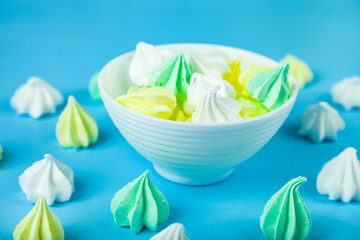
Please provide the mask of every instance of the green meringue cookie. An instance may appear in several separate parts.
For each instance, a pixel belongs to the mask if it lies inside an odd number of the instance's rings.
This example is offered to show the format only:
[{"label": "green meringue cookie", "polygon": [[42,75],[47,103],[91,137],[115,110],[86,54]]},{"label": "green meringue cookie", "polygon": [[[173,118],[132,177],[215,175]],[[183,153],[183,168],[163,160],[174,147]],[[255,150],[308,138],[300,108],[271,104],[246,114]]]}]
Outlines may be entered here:
[{"label": "green meringue cookie", "polygon": [[303,88],[306,84],[312,81],[314,77],[314,75],[307,63],[301,60],[295,56],[290,54],[288,54],[278,63],[283,64],[289,63],[290,65],[290,70],[289,68],[290,73],[294,76],[298,84],[299,88]]},{"label": "green meringue cookie", "polygon": [[289,64],[284,65],[284,66],[276,68],[276,69],[261,73],[251,78],[246,87],[246,91],[254,98],[270,110],[274,110],[279,107],[289,99],[291,92],[289,83],[287,78],[287,74],[289,70]]},{"label": "green meringue cookie", "polygon": [[93,100],[98,102],[102,102],[102,98],[101,98],[99,90],[97,81],[98,81],[99,72],[95,72],[90,79],[89,84],[89,91],[90,95]]},{"label": "green meringue cookie", "polygon": [[260,219],[260,225],[264,235],[267,239],[286,240],[300,240],[305,239],[310,232],[311,228],[311,216],[305,204],[298,191],[298,188],[307,181],[305,177],[299,177],[291,180],[276,193],[271,198],[264,207],[264,211]]},{"label": "green meringue cookie", "polygon": [[40,197],[37,201],[35,206],[32,209],[26,216],[16,227],[13,233],[13,239],[16,240],[64,240],[64,232],[60,221],[56,215],[49,209],[44,197]]},{"label": "green meringue cookie", "polygon": [[169,205],[163,194],[152,184],[149,178],[149,172],[147,169],[143,174],[117,192],[111,202],[111,209],[116,223],[121,226],[130,226],[131,230],[136,233],[140,232],[144,226],[152,231],[156,231],[157,225],[165,221],[169,215]]},{"label": "green meringue cookie", "polygon": [[67,148],[74,147],[74,148],[87,147],[97,141],[99,132],[98,133],[98,128],[96,123],[92,116],[79,105],[76,100],[73,96],[69,96],[67,105],[61,114],[57,123],[56,128],[56,136],[58,140],[61,145]]},{"label": "green meringue cookie", "polygon": [[187,99],[187,91],[189,84],[191,76],[193,72],[189,65],[186,63],[184,55],[180,54],[181,55],[176,56],[156,67],[151,71],[148,78],[150,86],[157,86],[164,87],[172,91],[176,96],[178,101],[182,102]]}]

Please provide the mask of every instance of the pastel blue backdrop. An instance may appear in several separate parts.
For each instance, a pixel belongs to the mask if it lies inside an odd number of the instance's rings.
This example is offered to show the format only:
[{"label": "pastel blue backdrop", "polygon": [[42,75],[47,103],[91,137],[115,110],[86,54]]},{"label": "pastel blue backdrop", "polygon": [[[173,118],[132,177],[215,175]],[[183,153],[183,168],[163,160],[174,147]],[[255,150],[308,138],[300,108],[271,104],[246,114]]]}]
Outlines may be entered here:
[{"label": "pastel blue backdrop", "polygon": [[[333,84],[343,78],[360,74],[360,2],[356,0],[332,1],[205,1],[115,1],[0,1],[0,143],[4,149],[4,159],[0,164],[0,239],[10,239],[17,223],[29,212],[33,205],[27,201],[18,184],[18,176],[35,161],[42,159],[43,154],[50,153],[74,169],[76,190],[69,202],[55,204],[50,208],[61,220],[67,239],[149,239],[155,233],[145,230],[136,235],[129,229],[115,225],[110,209],[110,202],[116,191],[148,169],[153,182],[165,195],[171,205],[171,214],[166,222],[158,226],[158,231],[175,222],[184,223],[189,239],[262,239],[262,233],[259,224],[259,218],[268,199],[287,181],[300,175],[309,179],[299,190],[312,216],[313,223],[309,239],[360,239],[360,203],[354,202],[347,204],[329,201],[327,196],[319,195],[316,189],[316,177],[323,164],[350,145],[360,150],[360,109],[347,112],[340,106],[331,102],[329,91]],[[137,42],[142,40],[154,44],[189,42],[222,44],[251,50],[279,61],[286,53],[292,53],[309,63],[315,74],[314,82],[302,90],[291,114],[274,138],[259,152],[250,159],[239,165],[230,178],[218,184],[204,187],[192,187],[175,184],[160,177],[154,170],[151,164],[136,152],[123,138],[113,124],[102,104],[96,104],[90,99],[87,89],[88,81],[91,75],[114,57],[134,49]],[[96,119],[100,130],[99,142],[87,150],[62,149],[55,137],[55,125],[63,106],[54,114],[35,120],[25,116],[18,116],[9,105],[9,100],[16,88],[25,82],[31,75],[37,75],[47,80],[62,92],[65,96],[74,95],[82,106]],[[315,144],[308,140],[297,136],[297,118],[309,105],[326,100],[339,110],[347,125],[345,130],[339,133],[338,141]]]}]

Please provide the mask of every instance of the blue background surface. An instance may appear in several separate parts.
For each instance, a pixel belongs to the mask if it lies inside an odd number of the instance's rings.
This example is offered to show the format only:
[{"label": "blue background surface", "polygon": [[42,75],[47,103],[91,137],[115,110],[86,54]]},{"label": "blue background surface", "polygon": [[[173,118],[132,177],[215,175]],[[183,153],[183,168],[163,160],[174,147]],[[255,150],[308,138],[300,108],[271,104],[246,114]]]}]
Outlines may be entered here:
[{"label": "blue background surface", "polygon": [[[307,177],[309,181],[299,189],[312,216],[313,224],[309,239],[360,239],[360,203],[352,202],[348,204],[328,200],[326,196],[319,195],[315,187],[316,177],[322,165],[347,147],[352,146],[360,150],[360,109],[347,112],[337,104],[331,104],[339,110],[347,125],[346,129],[340,132],[338,141],[315,144],[296,135],[298,116],[310,105],[322,100],[331,102],[329,90],[333,84],[342,78],[360,74],[360,2],[356,0],[342,1],[224,1],[164,1],[109,1],[103,2],[79,1],[0,1],[0,143],[4,149],[4,159],[0,164],[0,239],[10,239],[17,223],[29,212],[33,205],[27,201],[18,184],[18,176],[35,161],[42,159],[43,154],[50,153],[74,169],[76,190],[69,202],[55,204],[50,208],[61,220],[67,239],[148,239],[155,233],[145,230],[136,235],[129,229],[115,225],[110,209],[110,202],[115,192],[148,168],[153,182],[165,195],[171,206],[171,214],[167,221],[159,226],[158,231],[175,222],[184,223],[189,239],[262,239],[262,233],[259,224],[259,218],[268,199],[287,181],[300,175]],[[94,103],[87,92],[87,86],[90,76],[112,58],[135,48],[136,43],[141,40],[154,44],[191,42],[223,44],[254,51],[279,61],[286,53],[292,53],[309,63],[315,73],[315,81],[302,91],[291,114],[276,136],[259,152],[250,159],[239,165],[230,178],[218,184],[204,187],[189,187],[169,182],[158,175],[150,164],[131,147],[119,133],[108,116],[103,105]],[[55,137],[55,124],[63,106],[54,114],[35,120],[27,116],[18,116],[9,105],[9,100],[16,88],[25,82],[31,75],[37,75],[48,81],[62,92],[66,97],[73,94],[82,106],[94,116],[100,129],[100,141],[88,149],[77,150],[61,148]]]}]

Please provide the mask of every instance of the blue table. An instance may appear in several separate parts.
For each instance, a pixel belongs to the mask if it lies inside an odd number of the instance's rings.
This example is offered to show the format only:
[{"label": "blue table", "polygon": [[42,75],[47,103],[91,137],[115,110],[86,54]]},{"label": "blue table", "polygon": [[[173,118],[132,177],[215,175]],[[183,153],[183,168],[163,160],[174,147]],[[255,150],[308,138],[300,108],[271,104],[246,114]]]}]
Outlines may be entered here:
[{"label": "blue table", "polygon": [[[309,239],[360,239],[360,203],[352,202],[348,204],[333,202],[318,194],[315,185],[317,175],[322,165],[347,147],[352,146],[360,150],[360,110],[347,112],[334,103],[346,122],[346,129],[340,132],[338,141],[315,144],[296,135],[297,118],[308,106],[322,100],[331,102],[328,89],[341,78],[360,74],[360,1],[214,1],[211,5],[204,1],[157,1],[156,5],[145,1],[116,1],[98,2],[82,1],[43,1],[26,1],[0,1],[0,143],[4,149],[4,159],[0,164],[0,239],[10,239],[17,223],[29,212],[33,205],[27,201],[18,184],[18,176],[35,161],[42,159],[43,154],[50,153],[74,169],[76,191],[69,202],[55,204],[50,208],[61,220],[67,239],[148,239],[155,233],[145,230],[136,235],[126,228],[115,225],[110,209],[110,202],[116,191],[148,169],[153,182],[165,195],[171,205],[171,214],[168,220],[159,226],[158,231],[175,222],[184,223],[189,239],[262,239],[262,233],[259,224],[259,217],[266,202],[279,188],[289,180],[300,175],[308,178],[308,182],[299,189],[312,216],[313,224]],[[118,55],[134,49],[136,43],[141,40],[156,44],[183,42],[202,42],[228,45],[254,51],[278,60],[288,53],[293,53],[309,63],[316,75],[314,82],[302,91],[290,116],[275,137],[259,152],[250,159],[240,165],[229,179],[219,184],[203,187],[190,187],[169,182],[158,175],[150,164],[131,147],[119,133],[108,116],[102,104],[96,104],[91,100],[87,91],[88,78],[107,62]],[[37,75],[47,80],[67,96],[74,95],[82,106],[94,116],[100,129],[99,142],[87,150],[62,149],[55,137],[55,124],[63,107],[55,114],[36,120],[16,114],[9,105],[9,100],[16,88],[33,75]]]}]

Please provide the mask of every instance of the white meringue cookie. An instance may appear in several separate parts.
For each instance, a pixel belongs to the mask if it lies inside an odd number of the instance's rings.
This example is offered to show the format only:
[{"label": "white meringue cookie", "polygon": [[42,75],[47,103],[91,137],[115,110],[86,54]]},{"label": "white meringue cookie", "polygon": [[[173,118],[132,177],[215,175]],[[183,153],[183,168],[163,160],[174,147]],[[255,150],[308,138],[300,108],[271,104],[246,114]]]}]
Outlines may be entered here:
[{"label": "white meringue cookie", "polygon": [[27,113],[33,118],[38,118],[44,114],[48,113],[52,113],[56,112],[56,107],[63,103],[63,95],[57,90],[48,83],[42,79],[37,77],[30,77],[26,83],[18,88],[13,96],[10,101],[11,108],[16,109],[18,114],[22,114]]},{"label": "white meringue cookie", "polygon": [[212,86],[219,85],[220,87],[217,93],[222,96],[234,99],[236,94],[234,89],[232,85],[228,82],[224,80],[218,78],[205,76],[205,75],[197,73],[193,73],[191,77],[189,86],[187,92],[187,100],[184,104],[184,111],[190,116],[200,104],[204,96],[206,91]]},{"label": "white meringue cookie", "polygon": [[169,226],[151,238],[150,240],[189,240],[189,239],[185,234],[185,228],[183,225],[183,224],[178,223],[174,223]]},{"label": "white meringue cookie", "polygon": [[19,183],[22,190],[26,195],[28,200],[33,203],[35,203],[39,197],[45,197],[46,201],[49,205],[52,205],[54,201],[60,202],[64,202],[69,200],[71,196],[74,191],[74,183],[73,172],[71,168],[67,166],[59,160],[55,159],[49,154],[45,154],[43,159],[34,163],[33,165],[26,169],[24,173],[19,177]]},{"label": "white meringue cookie", "polygon": [[229,55],[222,51],[217,47],[211,47],[205,51],[195,51],[193,50],[188,53],[188,60],[192,68],[193,72],[197,73],[201,73],[205,75],[210,76],[221,78],[223,74],[231,71],[229,64],[231,60]]},{"label": "white meringue cookie", "polygon": [[349,202],[353,199],[354,200],[360,200],[360,163],[358,159],[356,149],[350,147],[345,149],[342,153],[325,164],[322,168],[317,178],[317,189],[320,194],[328,194],[330,200],[336,200],[340,199],[344,202]]},{"label": "white meringue cookie", "polygon": [[300,124],[299,135],[303,136],[304,135],[308,135],[313,141],[317,142],[321,142],[326,139],[331,140],[337,140],[337,131],[345,129],[345,122],[340,116],[337,110],[336,110],[327,103],[325,102],[321,102],[316,105],[311,105],[313,106],[308,107],[304,114],[300,116],[299,121]]},{"label": "white meringue cookie", "polygon": [[144,86],[148,85],[148,75],[151,70],[165,61],[171,58],[174,55],[168,50],[160,50],[156,48],[152,45],[144,42],[137,43],[135,52],[129,66],[129,74],[130,78],[135,85],[140,86]]},{"label": "white meringue cookie", "polygon": [[345,78],[339,82],[334,85],[331,90],[331,94],[333,102],[341,104],[345,107],[346,110],[350,110],[355,107],[360,107],[360,78],[359,76],[355,76],[350,78]]},{"label": "white meringue cookie", "polygon": [[218,84],[209,88],[205,94],[203,99],[200,104],[195,111],[192,116],[191,121],[197,123],[216,123],[237,121],[244,120],[240,115],[241,108],[241,104],[237,101],[233,99],[226,97],[221,96],[217,93],[221,88]]}]

